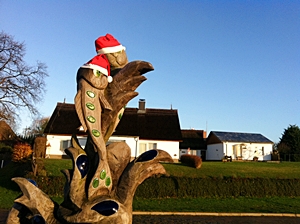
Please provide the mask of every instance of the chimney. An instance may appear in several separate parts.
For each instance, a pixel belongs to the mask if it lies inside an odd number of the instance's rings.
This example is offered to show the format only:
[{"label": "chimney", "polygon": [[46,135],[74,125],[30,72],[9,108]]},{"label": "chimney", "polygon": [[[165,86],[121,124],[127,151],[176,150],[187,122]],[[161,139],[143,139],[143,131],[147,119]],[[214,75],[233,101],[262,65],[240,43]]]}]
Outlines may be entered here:
[{"label": "chimney", "polygon": [[139,102],[138,113],[145,113],[146,112],[145,105],[146,101],[145,103],[145,99],[140,99]]}]

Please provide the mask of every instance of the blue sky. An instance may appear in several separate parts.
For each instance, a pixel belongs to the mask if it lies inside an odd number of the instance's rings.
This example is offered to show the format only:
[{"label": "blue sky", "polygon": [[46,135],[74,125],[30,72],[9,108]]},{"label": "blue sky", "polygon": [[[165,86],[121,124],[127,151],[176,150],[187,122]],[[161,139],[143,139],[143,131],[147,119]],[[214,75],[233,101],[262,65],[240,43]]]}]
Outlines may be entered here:
[{"label": "blue sky", "polygon": [[[137,90],[140,94],[129,103],[128,107],[137,107],[139,99],[146,99],[146,108],[177,109],[182,130],[192,128],[210,131],[226,131],[260,133],[277,143],[285,128],[292,124],[300,125],[300,1],[267,1],[200,1],[192,0],[180,1],[174,0],[130,1],[63,1],[44,1],[30,0],[26,1],[0,0],[0,30],[14,36],[15,40],[24,41],[26,45],[26,61],[32,65],[38,60],[47,64],[49,76],[46,80],[47,92],[43,102],[38,105],[43,116],[50,116],[58,102],[73,103],[76,92],[76,70],[95,55],[94,40],[108,33],[116,37],[125,47],[129,61],[144,60],[153,64],[155,70],[145,75],[148,79]],[[32,122],[22,114],[23,123],[20,130]]]}]

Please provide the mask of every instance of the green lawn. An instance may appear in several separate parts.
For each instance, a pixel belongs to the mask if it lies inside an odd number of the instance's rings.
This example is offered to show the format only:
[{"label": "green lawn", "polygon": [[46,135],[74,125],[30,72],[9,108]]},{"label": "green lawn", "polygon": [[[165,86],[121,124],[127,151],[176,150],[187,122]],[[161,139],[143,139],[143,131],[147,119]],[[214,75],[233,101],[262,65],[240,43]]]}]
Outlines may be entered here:
[{"label": "green lawn", "polygon": [[258,162],[203,162],[201,169],[197,169],[182,165],[181,163],[164,164],[167,173],[173,176],[199,177],[246,177],[279,178],[284,178],[288,179],[291,178],[300,178],[300,162],[284,162],[280,163]]},{"label": "green lawn", "polygon": [[67,169],[72,169],[72,160],[70,159],[44,159],[44,165],[47,171],[47,175],[50,176],[58,176],[63,175],[60,170]]},{"label": "green lawn", "polygon": [[[287,213],[300,213],[300,198],[290,198],[286,197],[270,198],[250,198],[241,197],[237,198],[190,198],[178,199],[174,198],[158,199],[144,199],[134,198],[133,207],[135,211],[174,211],[207,212],[264,212]],[[275,163],[259,162],[229,162],[225,163],[219,162],[203,162],[201,169],[196,169],[185,166],[179,163],[171,164],[163,164],[166,169],[168,174],[174,176],[201,177],[253,177],[276,178],[300,178],[300,163],[292,162]],[[12,164],[0,170],[0,208],[11,208],[14,199],[21,193],[17,185],[11,181],[12,177],[23,175],[25,170],[29,168],[27,164]],[[47,171],[47,175],[64,175],[59,171],[62,169],[68,169],[72,168],[72,160],[67,160],[44,159],[44,164]],[[52,198],[59,203],[63,202],[61,197]]]},{"label": "green lawn", "polygon": [[[201,169],[195,169],[184,165],[180,163],[167,164],[163,164],[168,174],[174,176],[199,177],[251,177],[274,178],[285,178],[287,179],[300,178],[300,162],[284,162],[280,163],[258,162],[228,162],[224,163],[220,162],[203,162]],[[45,159],[44,162],[47,172],[48,176],[52,176],[63,175],[60,171],[62,169],[72,169],[72,161],[67,159],[62,160],[60,159]]]}]

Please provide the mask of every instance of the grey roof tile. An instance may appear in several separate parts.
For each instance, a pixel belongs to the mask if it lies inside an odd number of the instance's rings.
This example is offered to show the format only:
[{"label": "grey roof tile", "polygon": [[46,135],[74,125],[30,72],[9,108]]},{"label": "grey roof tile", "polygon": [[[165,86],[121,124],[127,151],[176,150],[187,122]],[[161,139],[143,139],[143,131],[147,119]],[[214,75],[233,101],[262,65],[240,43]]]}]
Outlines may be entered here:
[{"label": "grey roof tile", "polygon": [[225,141],[232,142],[242,142],[259,143],[273,143],[273,142],[261,134],[255,133],[248,133],[230,132],[212,131],[211,134],[214,134],[220,141],[225,142]]}]

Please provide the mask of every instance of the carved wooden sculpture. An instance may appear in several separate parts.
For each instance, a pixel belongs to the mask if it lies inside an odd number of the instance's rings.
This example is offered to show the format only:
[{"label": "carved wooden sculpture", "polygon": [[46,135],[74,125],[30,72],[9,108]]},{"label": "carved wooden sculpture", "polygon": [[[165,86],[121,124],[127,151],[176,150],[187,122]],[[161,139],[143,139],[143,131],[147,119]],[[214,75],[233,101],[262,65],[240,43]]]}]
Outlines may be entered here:
[{"label": "carved wooden sculpture", "polygon": [[[78,88],[75,100],[76,111],[83,127],[87,132],[88,137],[85,149],[81,148],[75,135],[72,136],[72,146],[65,150],[73,162],[73,170],[63,170],[66,180],[63,203],[58,205],[54,202],[35,185],[26,179],[22,178],[12,178],[20,187],[23,193],[21,197],[17,199],[7,219],[7,223],[49,223],[53,224],[60,223],[117,223],[124,224],[132,222],[132,201],[137,187],[147,178],[155,174],[164,174],[166,169],[158,162],[163,161],[173,162],[171,156],[163,150],[148,150],[130,163],[131,150],[125,142],[114,143],[105,145],[121,118],[125,105],[138,94],[135,90],[146,78],[142,75],[154,69],[150,63],[142,61],[136,61],[128,63],[124,47],[119,44],[110,34],[100,38],[105,41],[114,42],[115,46],[100,46],[98,50],[96,40],[96,47],[98,55],[78,70],[77,79]],[[114,73],[113,82],[109,83],[109,75]],[[119,52],[111,52],[117,50]]]}]

